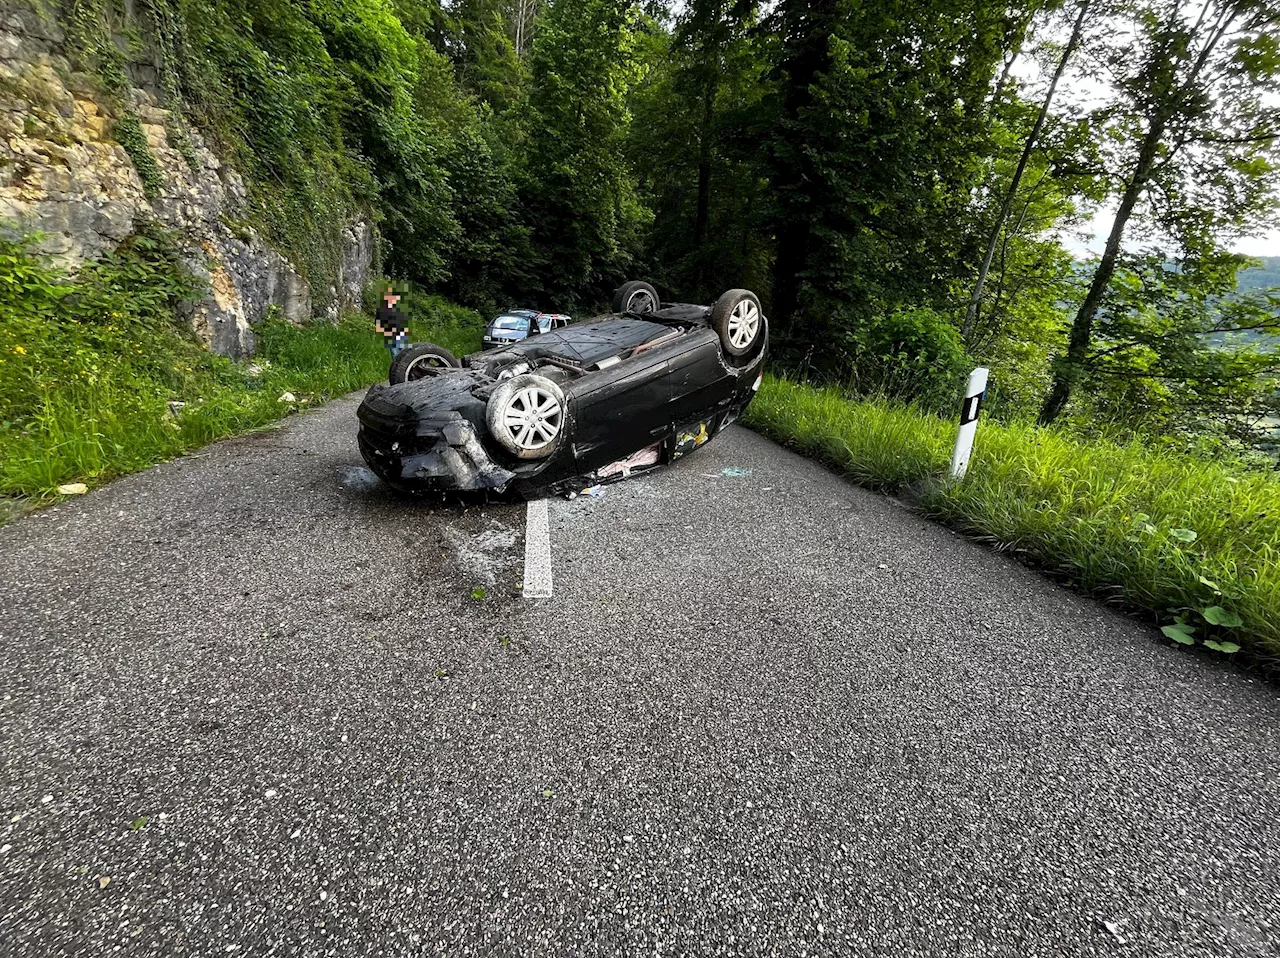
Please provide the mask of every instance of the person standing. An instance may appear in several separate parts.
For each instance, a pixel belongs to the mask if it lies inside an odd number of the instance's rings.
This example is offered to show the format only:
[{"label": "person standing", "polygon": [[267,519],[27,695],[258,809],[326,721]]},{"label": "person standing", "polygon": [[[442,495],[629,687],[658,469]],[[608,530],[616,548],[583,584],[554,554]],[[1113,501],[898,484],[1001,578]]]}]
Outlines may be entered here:
[{"label": "person standing", "polygon": [[395,292],[393,287],[389,286],[383,296],[383,302],[377,311],[375,319],[375,329],[382,334],[393,359],[407,346],[407,320],[397,305],[401,297]]}]

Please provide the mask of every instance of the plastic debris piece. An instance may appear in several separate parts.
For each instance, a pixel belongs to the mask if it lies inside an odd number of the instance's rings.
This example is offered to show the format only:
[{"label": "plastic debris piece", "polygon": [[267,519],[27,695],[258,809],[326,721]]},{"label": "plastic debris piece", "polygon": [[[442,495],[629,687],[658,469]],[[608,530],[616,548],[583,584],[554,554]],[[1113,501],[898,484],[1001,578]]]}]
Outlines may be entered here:
[{"label": "plastic debris piece", "polygon": [[726,467],[721,471],[721,476],[728,477],[747,477],[752,475],[752,470],[748,468],[732,466]]},{"label": "plastic debris piece", "polygon": [[293,393],[286,391],[279,397],[278,402],[283,403],[294,403],[298,401]]},{"label": "plastic debris piece", "polygon": [[660,444],[654,444],[640,450],[625,458],[609,464],[598,470],[597,475],[603,479],[620,473],[624,478],[628,477],[633,469],[654,465],[659,461],[661,453]]},{"label": "plastic debris piece", "polygon": [[1126,939],[1120,934],[1120,924],[1115,922],[1103,921],[1104,926],[1114,937],[1119,944],[1126,944]]},{"label": "plastic debris piece", "polygon": [[87,485],[83,483],[72,483],[57,486],[57,492],[61,495],[82,495],[87,493],[88,489]]},{"label": "plastic debris piece", "polygon": [[598,484],[584,489],[581,494],[592,497],[603,497],[605,493],[601,485]]}]

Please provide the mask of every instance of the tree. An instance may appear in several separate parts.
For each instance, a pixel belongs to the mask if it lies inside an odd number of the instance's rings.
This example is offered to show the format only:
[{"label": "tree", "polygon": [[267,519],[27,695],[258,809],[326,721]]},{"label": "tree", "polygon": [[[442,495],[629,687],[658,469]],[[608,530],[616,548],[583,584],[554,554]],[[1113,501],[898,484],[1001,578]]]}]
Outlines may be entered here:
[{"label": "tree", "polygon": [[612,281],[619,279],[638,251],[640,231],[649,216],[638,200],[633,177],[625,161],[624,142],[629,123],[626,95],[637,74],[635,51],[639,13],[632,0],[552,0],[540,24],[532,55],[528,139],[523,149],[523,180],[521,195],[531,227],[534,253],[530,264],[533,283],[526,293],[562,306],[603,294]]},{"label": "tree", "polygon": [[509,28],[507,3],[502,0],[459,0],[449,11],[450,36],[449,53],[457,68],[459,83],[464,90],[473,94],[499,114],[518,105],[524,97],[525,71]]},{"label": "tree", "polygon": [[1090,388],[1087,403],[1092,416],[1124,424],[1132,432],[1168,438],[1208,434],[1255,444],[1261,437],[1263,420],[1276,415],[1280,401],[1275,379],[1280,371],[1280,355],[1275,337],[1280,331],[1280,289],[1240,295],[1235,292],[1237,270],[1253,261],[1241,255],[1217,251],[1186,260],[1186,269],[1172,269],[1161,250],[1123,254],[1106,299],[1095,320],[1094,339],[1088,358]]},{"label": "tree", "polygon": [[1041,132],[1049,115],[1057,87],[1083,35],[1084,27],[1092,0],[1079,0],[1076,17],[1072,30],[1049,83],[1038,114],[1026,139],[1013,174],[1005,189],[967,307],[962,336],[967,341],[970,337],[976,322],[988,274],[1029,163],[1037,147]]},{"label": "tree", "polygon": [[1119,198],[1105,247],[1071,326],[1067,348],[1055,365],[1052,385],[1040,411],[1040,423],[1055,422],[1090,366],[1095,321],[1110,297],[1132,220],[1173,247],[1159,258],[1186,275],[1201,275],[1198,264],[1213,259],[1224,244],[1274,207],[1277,183],[1276,150],[1280,111],[1266,102],[1280,87],[1280,42],[1276,37],[1277,9],[1272,0],[1210,0],[1189,12],[1173,0],[1142,0],[1125,9],[1124,27],[1101,53],[1102,64],[1115,78],[1116,101],[1096,112],[1093,123],[1105,133]]},{"label": "tree", "polygon": [[971,256],[965,223],[972,193],[979,181],[988,128],[987,105],[1007,36],[1008,10],[1000,3],[937,2],[925,7],[899,0],[873,4],[853,0],[783,1],[770,20],[780,39],[778,121],[767,141],[775,243],[771,314],[787,336],[808,342],[838,339],[832,304],[854,303],[864,316],[901,305],[939,302]]},{"label": "tree", "polygon": [[512,36],[515,51],[518,56],[523,57],[530,47],[535,30],[537,19],[542,10],[543,0],[511,0],[511,10]]},{"label": "tree", "polygon": [[756,127],[762,126],[761,102],[767,86],[763,75],[768,65],[768,38],[755,29],[756,0],[695,0],[684,8],[670,35],[655,30],[644,47],[646,70],[631,99],[634,115],[628,155],[656,216],[647,243],[656,278],[680,290],[683,297],[710,297],[732,286],[756,287],[767,278],[767,249],[757,222],[763,185]]}]

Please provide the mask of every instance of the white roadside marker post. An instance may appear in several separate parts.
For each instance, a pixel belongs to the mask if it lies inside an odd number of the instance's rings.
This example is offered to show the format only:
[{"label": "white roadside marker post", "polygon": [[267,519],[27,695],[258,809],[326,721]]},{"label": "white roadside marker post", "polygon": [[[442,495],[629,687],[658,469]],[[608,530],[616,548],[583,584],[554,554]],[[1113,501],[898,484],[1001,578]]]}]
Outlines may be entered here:
[{"label": "white roadside marker post", "polygon": [[961,410],[956,443],[950,467],[950,476],[954,479],[962,479],[966,473],[973,446],[981,403],[987,388],[989,369],[984,367],[977,367],[969,375]]}]

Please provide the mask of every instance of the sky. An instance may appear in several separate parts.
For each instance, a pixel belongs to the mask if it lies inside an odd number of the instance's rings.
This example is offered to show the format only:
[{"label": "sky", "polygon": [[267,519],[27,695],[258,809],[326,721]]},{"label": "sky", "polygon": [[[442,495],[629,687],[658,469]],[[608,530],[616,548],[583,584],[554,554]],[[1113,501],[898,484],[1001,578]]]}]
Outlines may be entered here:
[{"label": "sky", "polygon": [[[1070,235],[1063,235],[1063,243],[1072,254],[1078,257],[1100,254],[1105,246],[1106,235],[1111,223],[1110,214],[1114,212],[1114,206],[1098,213],[1086,228],[1092,235],[1083,238]],[[1255,257],[1273,257],[1280,256],[1280,227],[1273,227],[1254,236],[1245,238],[1232,245],[1232,251]]]}]

